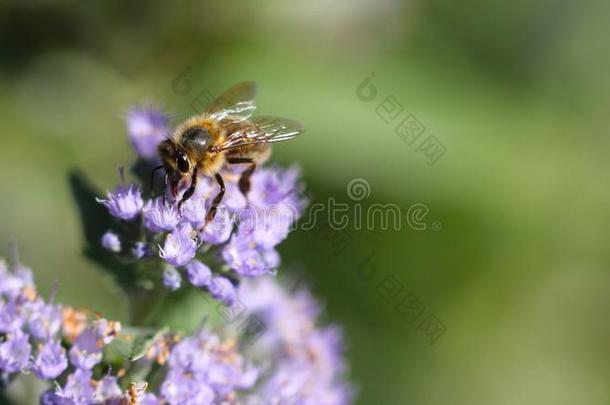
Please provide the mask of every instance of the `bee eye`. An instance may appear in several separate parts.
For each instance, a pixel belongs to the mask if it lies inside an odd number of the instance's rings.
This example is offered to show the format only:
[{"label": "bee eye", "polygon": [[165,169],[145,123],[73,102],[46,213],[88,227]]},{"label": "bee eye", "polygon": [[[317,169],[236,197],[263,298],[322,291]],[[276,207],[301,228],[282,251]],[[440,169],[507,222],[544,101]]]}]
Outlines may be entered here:
[{"label": "bee eye", "polygon": [[184,173],[188,172],[190,167],[189,162],[186,155],[183,153],[179,153],[176,159],[177,166],[180,172]]}]

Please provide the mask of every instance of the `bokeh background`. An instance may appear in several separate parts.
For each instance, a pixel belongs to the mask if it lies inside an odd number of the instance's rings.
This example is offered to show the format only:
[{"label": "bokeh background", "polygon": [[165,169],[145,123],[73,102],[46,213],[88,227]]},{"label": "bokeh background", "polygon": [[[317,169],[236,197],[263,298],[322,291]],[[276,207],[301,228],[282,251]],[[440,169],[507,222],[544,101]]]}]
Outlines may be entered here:
[{"label": "bokeh background", "polygon": [[[78,167],[103,191],[117,183],[117,167],[133,162],[122,119],[128,106],[148,101],[174,114],[177,121],[195,112],[192,105],[205,90],[216,94],[240,80],[253,79],[260,83],[259,112],[299,118],[308,131],[298,140],[275,147],[275,159],[283,165],[299,162],[313,203],[334,199],[355,206],[345,188],[354,177],[366,180],[371,194],[359,204],[394,203],[406,210],[415,203],[427,206],[426,229],[372,230],[325,231],[323,220],[314,231],[296,231],[281,247],[284,264],[280,276],[301,274],[326,305],[326,321],[340,323],[345,330],[352,379],[359,388],[358,404],[610,404],[610,243],[606,226],[610,223],[608,108],[610,99],[609,2],[563,1],[344,0],[217,2],[204,1],[80,2],[69,0],[0,1],[0,242],[18,241],[22,260],[34,269],[42,293],[49,294],[53,281],[58,279],[60,301],[93,308],[111,318],[126,320],[125,301],[100,269],[82,256],[82,230],[67,180],[69,171]],[[379,103],[392,96],[444,146],[446,152],[433,166],[416,144],[408,146],[376,112]],[[409,292],[447,328],[433,345],[416,323],[405,322],[395,304]],[[375,100],[364,103],[357,95],[357,87],[374,71]],[[389,276],[403,287],[398,298],[380,294],[379,285]],[[357,273],[366,258],[376,271],[371,281]]]}]

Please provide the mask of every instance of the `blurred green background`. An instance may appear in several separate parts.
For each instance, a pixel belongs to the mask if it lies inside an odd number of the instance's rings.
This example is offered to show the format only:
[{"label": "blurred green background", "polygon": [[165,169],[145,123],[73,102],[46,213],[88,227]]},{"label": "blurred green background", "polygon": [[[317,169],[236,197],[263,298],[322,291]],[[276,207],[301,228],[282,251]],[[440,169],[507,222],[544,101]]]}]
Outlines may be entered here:
[{"label": "blurred green background", "polygon": [[[349,348],[348,355],[361,404],[610,404],[610,253],[605,225],[610,224],[610,202],[607,116],[610,97],[609,61],[610,3],[557,1],[342,0],[219,2],[147,2],[5,1],[0,1],[0,183],[0,241],[18,240],[22,259],[34,269],[41,292],[48,295],[54,280],[60,280],[59,300],[73,305],[90,307],[113,319],[126,320],[125,300],[98,268],[82,256],[82,231],[67,181],[68,170],[79,168],[104,191],[117,183],[117,166],[131,164],[133,156],[125,134],[123,114],[131,104],[149,101],[175,114],[177,121],[194,113],[191,105],[204,90],[216,94],[240,80],[253,79],[260,83],[259,112],[298,118],[308,131],[296,141],[276,146],[275,159],[283,164],[300,163],[312,202],[334,199],[349,203],[345,188],[353,177],[367,180],[371,195],[361,204],[394,203],[406,209],[416,202],[428,206],[427,230],[349,230],[350,242],[339,250],[335,242],[346,233],[298,230],[282,245],[283,275],[302,272],[326,306],[326,319],[343,325]],[[376,113],[377,106],[390,94],[447,148],[444,156],[432,167],[423,153],[404,143]],[[386,301],[378,292],[378,284],[391,274],[403,285],[402,294],[412,293],[447,329],[431,346],[422,330],[405,323],[395,309],[397,300]],[[356,87],[373,71],[377,98],[368,104],[357,98]],[[375,279],[367,282],[357,275],[358,266],[374,252]]]}]

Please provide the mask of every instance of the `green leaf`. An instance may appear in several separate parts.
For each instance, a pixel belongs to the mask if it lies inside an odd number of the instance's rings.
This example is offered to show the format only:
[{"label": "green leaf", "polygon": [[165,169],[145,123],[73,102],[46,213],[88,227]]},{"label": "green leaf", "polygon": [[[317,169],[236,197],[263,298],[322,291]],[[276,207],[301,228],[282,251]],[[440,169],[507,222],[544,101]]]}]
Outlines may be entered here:
[{"label": "green leaf", "polygon": [[167,328],[162,328],[158,330],[153,328],[146,328],[128,327],[123,329],[119,337],[113,340],[112,343],[105,348],[105,358],[112,359],[112,362],[134,362],[145,356],[152,345],[152,343],[170,330]]}]

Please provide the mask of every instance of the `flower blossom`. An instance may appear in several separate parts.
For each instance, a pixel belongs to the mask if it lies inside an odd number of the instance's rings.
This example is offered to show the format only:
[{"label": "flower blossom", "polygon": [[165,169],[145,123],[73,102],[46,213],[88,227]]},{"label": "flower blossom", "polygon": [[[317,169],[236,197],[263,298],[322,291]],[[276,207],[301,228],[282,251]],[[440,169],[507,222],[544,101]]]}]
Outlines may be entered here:
[{"label": "flower blossom", "polygon": [[37,377],[43,380],[56,378],[68,367],[68,363],[65,349],[61,345],[58,341],[53,341],[51,340],[46,342],[39,351],[38,355],[34,361],[32,368]]},{"label": "flower blossom", "polygon": [[107,231],[102,237],[101,242],[102,246],[106,249],[113,252],[121,252],[121,243],[119,237],[115,232]]},{"label": "flower blossom", "polygon": [[167,116],[161,112],[153,108],[135,107],[128,111],[126,116],[127,130],[131,142],[138,155],[147,160],[154,160],[157,156],[157,145],[162,141],[169,136],[169,120]]},{"label": "flower blossom", "polygon": [[160,257],[173,266],[178,267],[186,264],[195,257],[198,244],[197,240],[193,236],[193,228],[188,224],[182,224],[182,225],[173,230],[166,238],[164,245],[159,250]]},{"label": "flower blossom", "polygon": [[157,198],[157,199],[149,201],[144,208],[144,222],[146,227],[153,232],[157,232],[170,231],[176,227],[180,220],[179,214],[175,206],[166,203],[162,197]]},{"label": "flower blossom", "polygon": [[141,211],[144,204],[140,188],[134,184],[127,185],[129,186],[120,185],[115,188],[114,192],[109,192],[106,199],[98,199],[98,202],[102,203],[108,210],[111,215],[122,220],[133,220]]}]

